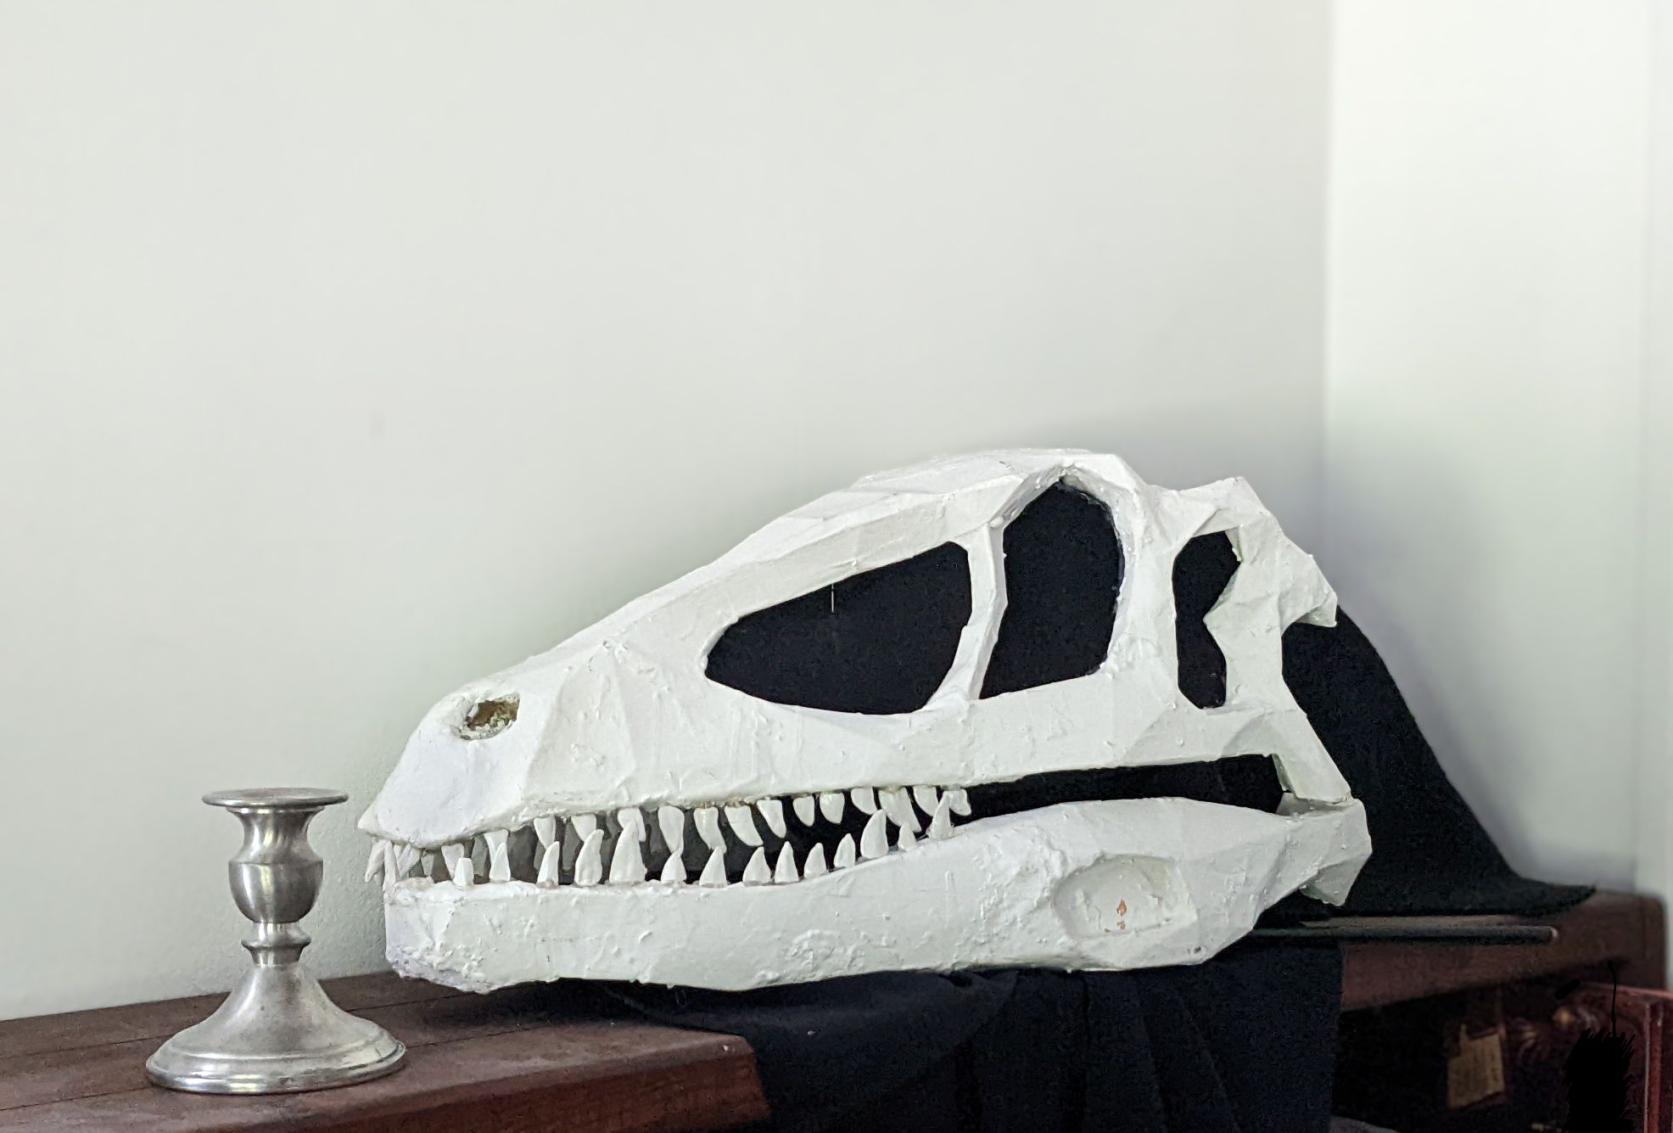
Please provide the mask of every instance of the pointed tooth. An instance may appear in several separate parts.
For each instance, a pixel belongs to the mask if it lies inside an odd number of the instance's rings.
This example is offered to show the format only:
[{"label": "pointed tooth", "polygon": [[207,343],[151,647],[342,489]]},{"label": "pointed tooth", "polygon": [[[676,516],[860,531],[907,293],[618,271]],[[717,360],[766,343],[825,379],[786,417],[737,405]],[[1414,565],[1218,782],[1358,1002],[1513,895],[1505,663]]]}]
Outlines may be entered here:
[{"label": "pointed tooth", "polygon": [[473,838],[470,844],[469,854],[473,863],[474,874],[478,878],[485,877],[489,867],[490,857],[488,844],[484,837],[479,834]]},{"label": "pointed tooth", "polygon": [[803,878],[812,878],[826,874],[828,870],[825,852],[823,845],[816,842],[810,851],[809,851],[803,867]]},{"label": "pointed tooth", "polygon": [[603,831],[596,829],[586,835],[575,866],[574,883],[579,886],[596,886],[603,878],[602,847],[604,836]]},{"label": "pointed tooth", "polygon": [[772,881],[772,872],[767,863],[764,847],[757,847],[746,866],[742,879],[744,884],[765,884]]},{"label": "pointed tooth", "polygon": [[760,847],[763,843],[761,836],[755,826],[751,808],[746,805],[729,805],[724,808],[728,824],[740,841],[747,845]]},{"label": "pointed tooth", "polygon": [[917,838],[909,828],[901,827],[897,839],[897,847],[903,851],[912,849],[916,845]]},{"label": "pointed tooth", "polygon": [[694,823],[702,840],[712,851],[721,852],[725,850],[725,839],[720,827],[718,811],[712,807],[700,807],[693,810]]},{"label": "pointed tooth", "polygon": [[871,815],[877,811],[878,806],[874,790],[869,787],[856,787],[851,790],[850,796],[855,806],[865,815]]},{"label": "pointed tooth", "polygon": [[714,888],[724,887],[728,884],[726,875],[723,850],[715,849],[711,853],[702,871],[698,882],[698,886]]},{"label": "pointed tooth", "polygon": [[760,799],[756,804],[757,811],[766,822],[769,829],[772,833],[781,838],[786,837],[787,831],[782,800],[775,798]]},{"label": "pointed tooth", "polygon": [[630,835],[634,841],[642,842],[646,840],[647,832],[643,811],[637,807],[630,807],[619,810],[616,817],[622,829],[624,836]]},{"label": "pointed tooth", "polygon": [[546,846],[542,853],[537,873],[536,884],[542,886],[558,886],[561,882],[561,844],[553,843]]},{"label": "pointed tooth", "polygon": [[453,883],[462,888],[472,887],[475,881],[475,867],[473,859],[468,855],[460,853],[456,858],[450,873]]},{"label": "pointed tooth", "polygon": [[683,860],[677,851],[669,856],[660,873],[660,882],[679,884],[685,882],[687,875]]},{"label": "pointed tooth", "polygon": [[397,878],[405,878],[417,862],[420,854],[418,848],[405,844],[401,844],[396,848],[395,865]]},{"label": "pointed tooth", "polygon": [[591,814],[570,816],[569,825],[573,830],[563,834],[563,844],[562,867],[570,872],[572,880],[580,852],[586,840],[600,825],[596,816]]},{"label": "pointed tooth", "polygon": [[364,881],[370,881],[384,872],[384,843],[374,838],[365,868]]},{"label": "pointed tooth", "polygon": [[879,798],[882,808],[892,822],[903,829],[908,829],[915,833],[921,829],[917,816],[912,806],[908,792],[901,788],[892,788],[879,791]]},{"label": "pointed tooth", "polygon": [[928,829],[928,838],[935,840],[946,838],[953,832],[953,826],[951,820],[951,802],[947,797],[943,796],[937,805]]},{"label": "pointed tooth", "polygon": [[795,863],[791,845],[787,842],[782,845],[773,870],[773,881],[778,884],[789,884],[800,880],[800,876]]},{"label": "pointed tooth", "polygon": [[419,875],[427,879],[432,877],[436,855],[434,851],[423,851],[419,857]]},{"label": "pointed tooth", "polygon": [[887,821],[883,812],[879,811],[866,823],[860,842],[860,853],[866,859],[878,859],[888,852],[887,833]]},{"label": "pointed tooth", "polygon": [[464,847],[458,843],[442,845],[441,851],[445,869],[448,875],[452,876],[457,862],[461,857],[466,856]]},{"label": "pointed tooth", "polygon": [[679,858],[683,849],[685,824],[684,812],[680,808],[670,805],[659,806],[657,814],[658,823],[664,842],[673,858]]},{"label": "pointed tooth", "polygon": [[505,882],[511,879],[507,849],[507,830],[491,830],[484,832],[483,836],[488,845],[490,857],[488,877],[491,882]]},{"label": "pointed tooth", "polygon": [[797,818],[803,825],[812,826],[817,812],[817,803],[813,796],[808,795],[794,797],[792,804],[793,810]]},{"label": "pointed tooth", "polygon": [[386,842],[383,846],[383,885],[387,888],[394,886],[400,879],[397,850],[394,844]]},{"label": "pointed tooth", "polygon": [[824,792],[819,795],[818,799],[820,811],[827,821],[834,824],[841,821],[845,807],[845,796],[840,792]]},{"label": "pointed tooth", "polygon": [[851,834],[844,834],[840,840],[833,855],[832,868],[838,870],[850,867],[856,863],[857,857],[853,838]]},{"label": "pointed tooth", "polygon": [[548,815],[535,818],[533,827],[540,847],[550,846],[556,840],[558,831],[558,823],[555,816]]},{"label": "pointed tooth", "polygon": [[646,881],[646,869],[639,840],[626,828],[617,839],[610,866],[609,883],[613,885],[636,884]]},{"label": "pointed tooth", "polygon": [[934,814],[938,801],[938,792],[935,786],[916,786],[912,788],[912,796],[918,807],[926,817]]},{"label": "pointed tooth", "polygon": [[943,798],[949,800],[952,812],[962,817],[969,817],[972,812],[967,793],[964,788],[949,788],[943,792]]}]

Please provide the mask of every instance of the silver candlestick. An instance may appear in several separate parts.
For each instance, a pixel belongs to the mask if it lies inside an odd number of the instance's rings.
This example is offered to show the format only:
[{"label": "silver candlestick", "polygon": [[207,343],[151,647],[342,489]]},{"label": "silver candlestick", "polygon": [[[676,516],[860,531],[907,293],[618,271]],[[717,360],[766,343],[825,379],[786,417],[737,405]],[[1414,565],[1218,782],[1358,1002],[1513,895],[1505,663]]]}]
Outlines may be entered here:
[{"label": "silver candlestick", "polygon": [[335,1005],[299,961],[311,938],[296,924],[315,904],[323,874],[323,862],[307,842],[308,823],[325,807],[347,800],[344,793],[300,788],[269,788],[211,793],[202,800],[236,814],[243,826],[244,843],[227,867],[235,903],[255,927],[244,942],[254,966],[213,1015],[173,1036],[146,1061],[147,1076],[159,1085],[193,1092],[255,1094],[303,1091],[359,1082],[394,1071],[406,1048],[375,1023],[352,1016]]}]

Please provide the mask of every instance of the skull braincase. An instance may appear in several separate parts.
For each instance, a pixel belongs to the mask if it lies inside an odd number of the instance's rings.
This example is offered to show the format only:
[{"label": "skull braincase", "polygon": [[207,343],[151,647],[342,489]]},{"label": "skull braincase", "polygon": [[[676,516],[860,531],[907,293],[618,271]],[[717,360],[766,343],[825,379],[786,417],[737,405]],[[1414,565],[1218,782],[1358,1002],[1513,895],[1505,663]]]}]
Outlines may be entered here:
[{"label": "skull braincase", "polygon": [[[1363,811],[1283,682],[1281,634],[1296,621],[1333,625],[1336,598],[1311,558],[1290,542],[1247,484],[1234,478],[1179,492],[1146,484],[1118,457],[1068,450],[1012,450],[955,457],[868,477],[774,521],[715,562],[648,594],[547,652],[449,695],[427,714],[360,826],[376,838],[368,875],[383,874],[389,959],[402,972],[473,990],[565,976],[740,988],[886,970],[1018,965],[1114,969],[1200,961],[1245,933],[1263,909],[1295,890],[1340,903],[1370,850]],[[1119,594],[1073,674],[1024,687],[984,688],[1007,609],[1006,529],[1032,503],[1061,488],[1093,502],[1114,533]],[[771,610],[791,621],[864,594],[911,619],[892,638],[846,655],[829,690],[812,699],[755,687],[722,673],[733,628],[763,629],[767,673],[772,670]],[[1002,814],[983,811],[984,790],[1055,773],[1161,768],[1253,755],[1270,757],[1283,800],[1268,810],[1174,797],[1076,799]],[[1202,621],[1225,661],[1224,702],[1202,706],[1180,692],[1172,573],[1182,547],[1220,532],[1236,554],[1235,573]],[[887,590],[898,563],[946,582],[952,598]]]}]

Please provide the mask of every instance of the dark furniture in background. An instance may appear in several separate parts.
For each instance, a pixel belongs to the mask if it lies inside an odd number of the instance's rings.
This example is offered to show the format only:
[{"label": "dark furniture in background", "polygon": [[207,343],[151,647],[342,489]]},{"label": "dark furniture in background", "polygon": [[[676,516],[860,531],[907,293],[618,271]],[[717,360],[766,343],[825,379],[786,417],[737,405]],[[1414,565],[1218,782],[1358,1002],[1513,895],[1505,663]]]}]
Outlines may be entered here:
[{"label": "dark furniture in background", "polygon": [[[601,1014],[592,995],[582,1018],[561,988],[512,989],[486,996],[467,995],[385,974],[328,981],[329,991],[344,1007],[377,1020],[409,1045],[408,1065],[390,1078],[337,1090],[263,1098],[186,1096],[147,1085],[143,1060],[166,1036],[211,1012],[221,997],[209,996],[0,1022],[0,1130],[149,1131],[153,1133],[305,1129],[431,1133],[713,1129],[759,1121],[768,1113],[751,1050],[738,1038],[651,1025],[627,1015]],[[1603,893],[1566,912],[1534,922],[1556,926],[1558,937],[1550,944],[1354,943],[1345,946],[1343,1009],[1353,1011],[1519,981],[1553,978],[1607,978],[1613,965],[1623,983],[1662,987],[1665,958],[1663,910],[1654,899]]]}]

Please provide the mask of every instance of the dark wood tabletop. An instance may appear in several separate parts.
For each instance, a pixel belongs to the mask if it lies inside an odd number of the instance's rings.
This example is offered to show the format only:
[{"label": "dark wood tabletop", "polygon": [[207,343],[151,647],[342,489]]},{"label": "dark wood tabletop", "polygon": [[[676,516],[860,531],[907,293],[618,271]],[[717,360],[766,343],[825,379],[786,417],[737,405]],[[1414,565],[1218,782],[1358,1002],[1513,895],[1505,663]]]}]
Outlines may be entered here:
[{"label": "dark wood tabletop", "polygon": [[[599,996],[586,997],[585,1007],[556,987],[515,988],[485,996],[460,993],[384,973],[325,982],[337,1003],[386,1027],[410,1048],[404,1067],[390,1077],[341,1089],[258,1098],[186,1095],[148,1085],[143,1062],[166,1037],[212,1012],[222,997],[207,996],[0,1022],[0,1130],[185,1133],[325,1129],[356,1132],[465,1133],[480,1129],[511,1133],[717,1129],[763,1120],[769,1114],[750,1047],[740,1038],[655,1025],[599,1006]],[[1664,948],[1662,908],[1654,899],[1604,893],[1565,913],[1538,921],[1557,927],[1556,939],[1548,944],[1356,943],[1345,945],[1343,1010],[1372,1007],[1448,992],[1564,973],[1599,975],[1614,965],[1625,983],[1662,987]]]},{"label": "dark wood tabletop", "polygon": [[383,1079],[332,1090],[254,1098],[184,1094],[151,1086],[144,1077],[143,1062],[167,1036],[212,1012],[222,997],[208,996],[0,1022],[0,1130],[183,1133],[328,1129],[355,1133],[495,1130],[501,1133],[721,1129],[764,1119],[768,1112],[750,1047],[737,1037],[667,1027],[602,1012],[590,1001],[585,1017],[547,988],[515,988],[483,996],[457,992],[386,973],[325,981],[326,990],[346,1009],[380,1023],[409,1047],[402,1069]]},{"label": "dark wood tabletop", "polygon": [[1482,944],[1362,942],[1344,944],[1343,1011],[1388,1005],[1447,993],[1569,973],[1607,979],[1612,968],[1623,984],[1659,988],[1665,986],[1665,918],[1661,903],[1653,898],[1601,891],[1579,905],[1555,916],[1527,920],[1507,917],[1479,918],[1490,923],[1547,923],[1558,931],[1549,944]]}]

